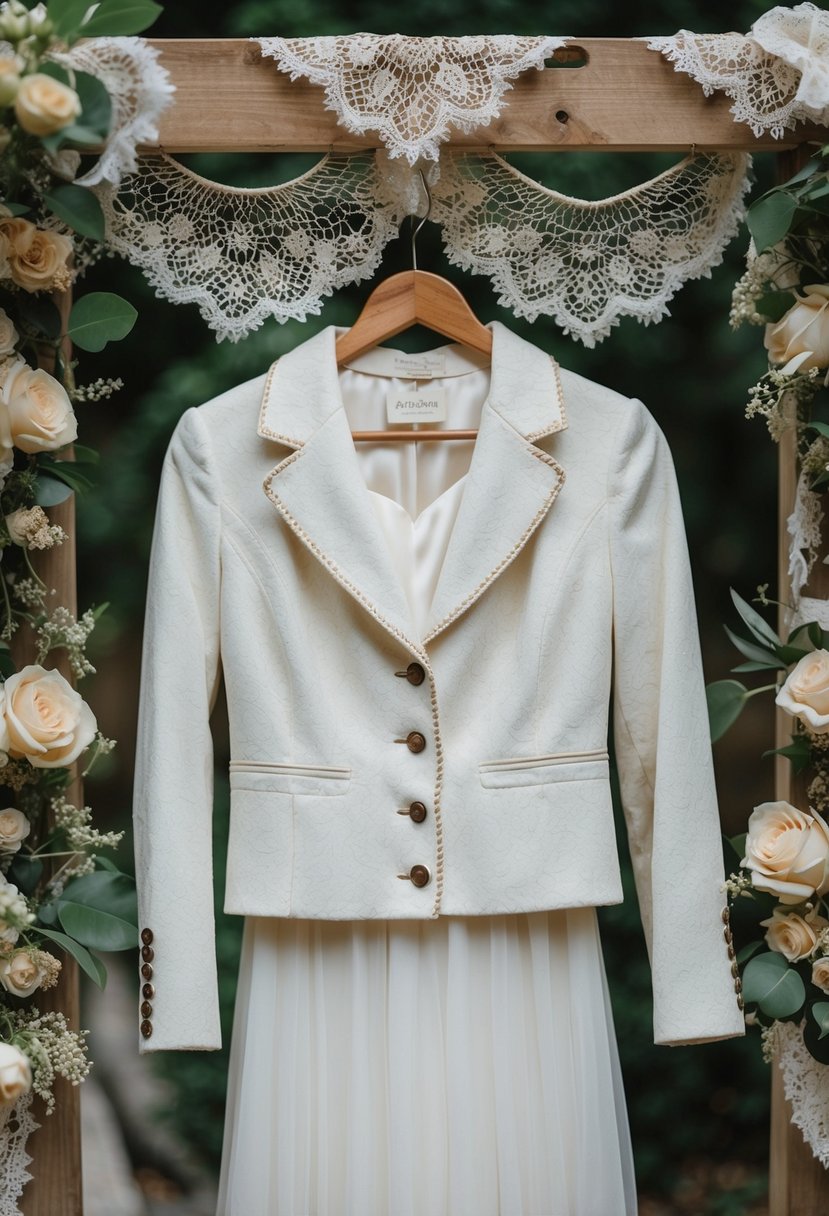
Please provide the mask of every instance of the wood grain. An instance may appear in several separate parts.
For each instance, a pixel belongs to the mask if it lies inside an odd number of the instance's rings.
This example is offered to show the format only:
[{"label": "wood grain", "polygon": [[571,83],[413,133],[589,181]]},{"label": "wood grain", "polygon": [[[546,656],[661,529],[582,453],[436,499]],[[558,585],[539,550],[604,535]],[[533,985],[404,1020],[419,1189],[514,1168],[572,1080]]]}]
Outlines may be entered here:
[{"label": "wood grain", "polygon": [[[455,131],[450,142],[454,148],[507,150],[688,151],[694,145],[700,149],[762,149],[778,151],[817,136],[819,129],[803,125],[780,141],[755,137],[747,126],[733,122],[729,99],[720,93],[706,99],[700,86],[643,43],[625,39],[584,39],[579,42],[589,59],[585,67],[552,67],[525,73],[515,83],[500,117],[491,125],[466,135]],[[380,146],[379,136],[355,137],[338,126],[334,112],[325,109],[323,89],[302,79],[292,82],[271,59],[262,59],[257,45],[248,39],[161,39],[152,41],[177,88],[173,104],[161,120],[159,145],[169,152],[204,151],[328,151]]]}]

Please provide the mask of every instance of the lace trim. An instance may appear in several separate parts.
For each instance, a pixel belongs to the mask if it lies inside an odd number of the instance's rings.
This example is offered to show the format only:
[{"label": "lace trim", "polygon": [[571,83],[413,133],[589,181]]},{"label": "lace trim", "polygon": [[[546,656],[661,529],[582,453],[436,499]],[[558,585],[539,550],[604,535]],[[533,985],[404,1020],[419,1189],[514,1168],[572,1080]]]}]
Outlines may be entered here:
[{"label": "lace trim", "polygon": [[829,1070],[811,1056],[803,1041],[802,1026],[789,1023],[776,1023],[777,1061],[782,1073],[784,1093],[792,1107],[792,1123],[800,1129],[813,1154],[825,1168],[829,1167]]},{"label": "lace trim", "polygon": [[452,128],[467,132],[490,124],[501,113],[504,93],[512,87],[509,81],[531,68],[542,70],[545,59],[568,40],[560,37],[522,37],[511,35],[421,38],[405,35],[379,35],[364,33],[354,35],[290,39],[276,37],[251,39],[293,80],[303,76],[325,89],[326,107],[336,113],[339,124],[356,135],[378,132],[391,157],[405,157],[411,165],[419,158],[438,159],[440,143],[447,139]]},{"label": "lace trim", "polygon": [[274,187],[244,189],[207,181],[164,154],[142,157],[139,172],[126,178],[117,191],[104,182],[95,188],[105,213],[108,246],[141,268],[158,295],[176,303],[196,303],[206,323],[215,330],[218,340],[239,341],[272,316],[280,322],[319,314],[324,298],[343,285],[371,277],[379,266],[386,243],[397,235],[397,225],[389,208],[377,204],[374,153],[326,156],[306,174]]},{"label": "lace trim", "polygon": [[680,72],[690,75],[701,85],[706,96],[719,89],[732,99],[731,112],[737,122],[747,123],[757,137],[767,132],[777,139],[800,121],[814,121],[823,125],[829,124],[829,14],[808,2],[792,8],[775,7],[756,21],[748,34],[698,35],[684,29],[672,36],[641,39],[652,49],[664,54]]},{"label": "lace trim", "polygon": [[32,1094],[29,1093],[19,1100],[15,1106],[0,1111],[0,1216],[23,1216],[18,1208],[18,1202],[25,1186],[33,1176],[27,1169],[33,1159],[26,1149],[27,1138],[40,1126],[31,1113]]},{"label": "lace trim", "polygon": [[745,154],[714,154],[689,157],[659,176],[622,194],[599,201],[580,200],[557,193],[524,176],[499,156],[443,155],[441,176],[433,190],[433,215],[443,226],[447,256],[453,264],[491,278],[501,304],[533,322],[540,315],[550,315],[565,332],[590,347],[608,335],[622,316],[632,316],[648,325],[668,314],[668,302],[687,280],[710,275],[743,219],[750,161]]},{"label": "lace trim", "polygon": [[792,596],[795,605],[799,602],[802,589],[807,582],[820,553],[824,515],[821,503],[821,496],[808,488],[809,476],[802,470],[797,483],[794,508],[787,521],[787,529],[790,537],[789,554],[789,572]]},{"label": "lace trim", "polygon": [[159,61],[159,52],[145,40],[137,37],[97,38],[79,43],[66,52],[52,52],[50,58],[67,68],[89,73],[103,82],[112,101],[113,123],[111,132],[101,156],[88,172],[76,179],[79,185],[90,186],[104,181],[117,185],[123,177],[137,170],[136,146],[140,143],[155,143],[159,139],[158,123],[161,115],[171,102],[175,89],[166,70]]}]

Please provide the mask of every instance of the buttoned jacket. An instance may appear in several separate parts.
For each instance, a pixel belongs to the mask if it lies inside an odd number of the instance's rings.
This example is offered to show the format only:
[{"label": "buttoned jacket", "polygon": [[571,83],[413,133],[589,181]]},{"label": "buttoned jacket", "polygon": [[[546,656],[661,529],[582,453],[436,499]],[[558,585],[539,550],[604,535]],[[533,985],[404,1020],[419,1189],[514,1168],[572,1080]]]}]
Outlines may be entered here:
[{"label": "buttoned jacket", "polygon": [[333,327],[303,342],[261,376],[185,413],[174,432],[164,464],[150,567],[135,782],[135,843],[141,924],[144,933],[141,1049],[220,1046],[211,876],[214,761],[208,720],[222,671],[229,713],[231,806],[224,907],[240,915],[340,919],[478,916],[621,902],[608,759],[609,708],[622,805],[653,977],[655,1041],[677,1042],[742,1033],[724,914],[722,854],[692,587],[678,491],[665,438],[643,405],[559,368],[546,353],[494,322],[490,388],[425,633],[416,629],[359,466],[339,385]]}]

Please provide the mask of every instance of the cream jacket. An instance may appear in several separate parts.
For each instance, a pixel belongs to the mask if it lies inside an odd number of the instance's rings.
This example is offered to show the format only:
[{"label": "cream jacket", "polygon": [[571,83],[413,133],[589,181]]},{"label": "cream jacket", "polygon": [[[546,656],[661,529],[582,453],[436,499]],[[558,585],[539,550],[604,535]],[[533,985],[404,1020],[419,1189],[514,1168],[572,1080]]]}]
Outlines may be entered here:
[{"label": "cream jacket", "polygon": [[333,327],[301,344],[260,376],[184,414],[172,438],[163,471],[150,569],[135,784],[135,839],[143,949],[140,1047],[210,1049],[220,1047],[211,876],[213,757],[208,721],[221,670],[229,709],[231,810],[224,909],[244,915],[348,919],[482,915],[614,903],[622,900],[609,781],[609,709],[625,819],[653,975],[655,1040],[665,1043],[738,1035],[743,1028],[724,925],[720,836],[693,596],[680,504],[670,454],[661,432],[642,404],[562,370],[541,350],[494,322],[490,389],[425,634],[418,635],[358,465],[336,367]]}]

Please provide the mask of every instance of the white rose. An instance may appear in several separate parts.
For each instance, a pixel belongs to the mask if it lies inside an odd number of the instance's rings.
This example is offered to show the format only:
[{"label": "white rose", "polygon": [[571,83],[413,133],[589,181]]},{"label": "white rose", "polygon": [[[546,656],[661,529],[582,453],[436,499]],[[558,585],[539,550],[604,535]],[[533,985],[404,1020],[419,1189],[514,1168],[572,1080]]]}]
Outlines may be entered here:
[{"label": "white rose", "polygon": [[0,1042],[0,1105],[11,1106],[22,1096],[28,1093],[32,1084],[31,1068],[27,1057],[17,1048],[10,1043]]},{"label": "white rose", "polygon": [[12,321],[6,312],[0,307],[0,357],[4,357],[14,353],[16,343],[20,338]]},{"label": "white rose", "polygon": [[829,921],[813,912],[804,917],[794,912],[787,912],[781,908],[777,908],[769,919],[759,922],[768,929],[764,938],[771,949],[784,955],[789,962],[794,962],[811,954],[817,943],[817,934],[823,929],[829,926]]},{"label": "white rose", "polygon": [[770,361],[775,364],[786,364],[796,356],[803,356],[796,365],[799,370],[829,367],[829,315],[826,310],[829,303],[829,286],[813,285],[805,287],[805,295],[796,294],[797,303],[776,323],[766,326],[764,342],[769,354]]},{"label": "white rose", "polygon": [[811,982],[823,992],[829,995],[829,958],[825,957],[813,961]]},{"label": "white rose", "polygon": [[805,655],[791,671],[776,697],[776,703],[789,714],[800,719],[809,730],[817,734],[829,732],[829,651],[821,649]]},{"label": "white rose", "polygon": [[46,670],[39,665],[29,665],[6,679],[4,715],[9,735],[9,753],[15,758],[26,758],[35,767],[63,767],[74,761],[93,739],[97,730],[97,722],[92,711],[79,694],[57,670]]},{"label": "white rose", "polygon": [[21,997],[26,997],[32,994],[40,986],[45,974],[27,951],[21,950],[13,953],[10,957],[0,960],[0,983],[9,993]]},{"label": "white rose", "polygon": [[18,851],[22,842],[29,834],[31,826],[27,817],[19,810],[15,808],[0,809],[0,852],[14,852]]},{"label": "white rose", "polygon": [[[4,375],[0,372],[0,400],[6,407],[9,435],[14,446],[27,453],[54,450],[73,442],[77,435],[77,422],[69,397],[61,384],[43,369],[33,370],[21,361],[15,361],[13,367]],[[0,433],[0,446],[5,437]]]},{"label": "white rose", "polygon": [[34,73],[21,79],[14,101],[15,116],[20,124],[28,133],[39,136],[49,135],[71,124],[81,114],[81,104],[77,93],[67,85],[43,73]]},{"label": "white rose", "polygon": [[829,887],[829,828],[816,811],[806,814],[784,801],[763,803],[754,809],[749,819],[746,843],[746,855],[740,863],[751,870],[752,882],[756,888],[772,893],[784,904],[797,904],[817,893],[822,895]]}]

